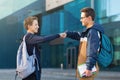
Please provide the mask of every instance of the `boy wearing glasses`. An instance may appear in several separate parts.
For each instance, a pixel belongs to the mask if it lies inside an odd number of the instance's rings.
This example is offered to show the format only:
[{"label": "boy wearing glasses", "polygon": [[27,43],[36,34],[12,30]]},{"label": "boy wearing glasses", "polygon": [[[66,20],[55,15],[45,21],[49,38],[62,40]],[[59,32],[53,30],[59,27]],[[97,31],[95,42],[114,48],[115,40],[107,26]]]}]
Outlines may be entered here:
[{"label": "boy wearing glasses", "polygon": [[93,74],[92,69],[95,65],[96,69],[96,73],[97,73],[99,69],[97,63],[97,54],[99,47],[100,41],[99,41],[100,39],[99,38],[98,31],[102,33],[104,33],[103,27],[101,25],[94,22],[95,17],[95,13],[94,9],[87,7],[85,9],[84,7],[81,11],[81,18],[80,20],[82,24],[82,26],[85,26],[86,27],[85,31],[81,32],[73,32],[69,31],[63,34],[67,35],[66,36],[66,37],[80,41],[79,50],[78,56],[78,60],[77,64],[79,65],[84,64],[86,65],[86,68],[84,72],[84,76],[82,78],[80,75],[78,71],[78,67],[77,70],[76,75],[79,79],[80,80],[94,80],[95,76],[95,74]]}]

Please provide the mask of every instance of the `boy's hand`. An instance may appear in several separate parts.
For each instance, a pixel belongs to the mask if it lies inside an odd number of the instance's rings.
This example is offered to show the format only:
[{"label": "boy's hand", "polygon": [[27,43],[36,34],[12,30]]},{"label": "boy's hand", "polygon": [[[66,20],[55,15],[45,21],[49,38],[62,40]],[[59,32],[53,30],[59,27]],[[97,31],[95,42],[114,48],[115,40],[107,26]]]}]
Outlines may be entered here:
[{"label": "boy's hand", "polygon": [[61,33],[59,34],[61,38],[66,38],[67,34],[65,33]]}]

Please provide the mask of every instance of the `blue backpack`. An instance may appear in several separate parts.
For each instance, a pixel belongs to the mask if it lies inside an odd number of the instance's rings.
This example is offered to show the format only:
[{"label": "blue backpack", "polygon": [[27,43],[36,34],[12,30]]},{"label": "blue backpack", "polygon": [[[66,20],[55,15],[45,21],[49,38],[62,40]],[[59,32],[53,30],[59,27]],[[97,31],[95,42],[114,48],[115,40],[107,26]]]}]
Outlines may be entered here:
[{"label": "blue backpack", "polygon": [[16,80],[17,75],[21,78],[23,79],[27,77],[32,74],[35,70],[35,61],[36,57],[35,52],[35,47],[33,50],[33,55],[29,55],[27,51],[27,48],[25,40],[25,35],[23,39],[23,40],[18,49],[17,54],[17,64],[16,73],[15,80]]},{"label": "blue backpack", "polygon": [[99,32],[100,34],[100,48],[98,52],[98,64],[103,67],[107,67],[112,63],[113,57],[113,47],[111,42],[109,38],[103,33]]}]

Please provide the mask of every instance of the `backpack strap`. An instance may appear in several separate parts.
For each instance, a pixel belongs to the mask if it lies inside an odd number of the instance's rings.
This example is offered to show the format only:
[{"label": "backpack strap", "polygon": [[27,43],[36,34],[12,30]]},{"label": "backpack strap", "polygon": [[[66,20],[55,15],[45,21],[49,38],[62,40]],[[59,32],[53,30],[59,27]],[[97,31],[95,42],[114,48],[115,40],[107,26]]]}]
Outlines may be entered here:
[{"label": "backpack strap", "polygon": [[17,75],[18,77],[17,71],[15,75],[15,80],[17,80]]},{"label": "backpack strap", "polygon": [[97,31],[99,39],[100,39],[99,43],[100,47],[98,49],[98,54],[101,50],[102,44],[102,33],[99,31]]}]

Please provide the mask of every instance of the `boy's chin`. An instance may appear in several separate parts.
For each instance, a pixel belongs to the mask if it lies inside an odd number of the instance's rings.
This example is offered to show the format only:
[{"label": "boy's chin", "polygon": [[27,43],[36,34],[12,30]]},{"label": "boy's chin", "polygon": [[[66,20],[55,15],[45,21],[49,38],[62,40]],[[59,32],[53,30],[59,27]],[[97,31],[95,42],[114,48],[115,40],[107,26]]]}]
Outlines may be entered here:
[{"label": "boy's chin", "polygon": [[33,33],[35,33],[35,34],[39,32],[37,31]]}]

